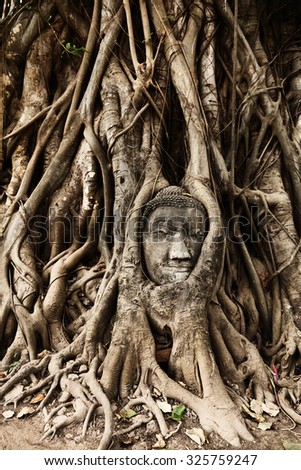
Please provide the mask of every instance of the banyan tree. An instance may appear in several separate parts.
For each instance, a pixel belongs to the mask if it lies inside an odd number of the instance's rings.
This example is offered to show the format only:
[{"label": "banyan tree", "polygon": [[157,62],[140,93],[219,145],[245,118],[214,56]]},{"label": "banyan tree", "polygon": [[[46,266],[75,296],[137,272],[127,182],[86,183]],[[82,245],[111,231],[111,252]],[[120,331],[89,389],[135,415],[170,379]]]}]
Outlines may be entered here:
[{"label": "banyan tree", "polygon": [[0,394],[2,402],[20,381],[26,385],[14,403],[45,390],[38,412],[55,397],[74,403],[73,416],[51,416],[44,438],[73,423],[87,424],[95,411],[102,407],[105,425],[99,448],[108,448],[114,434],[114,415],[111,404],[117,399],[127,408],[143,404],[157,421],[163,437],[167,439],[171,429],[157,401],[165,400],[184,405],[195,413],[206,435],[215,432],[233,446],[253,438],[244,414],[253,400],[270,410],[279,407],[296,423],[300,425],[301,305],[301,107],[301,7],[295,0],[4,0],[1,9],[1,169]]}]

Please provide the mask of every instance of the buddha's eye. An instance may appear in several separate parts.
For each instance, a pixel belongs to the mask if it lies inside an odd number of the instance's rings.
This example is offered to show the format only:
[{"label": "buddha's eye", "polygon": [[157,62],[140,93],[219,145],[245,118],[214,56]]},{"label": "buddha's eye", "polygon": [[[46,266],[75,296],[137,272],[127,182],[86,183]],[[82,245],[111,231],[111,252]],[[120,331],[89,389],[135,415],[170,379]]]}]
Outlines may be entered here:
[{"label": "buddha's eye", "polygon": [[166,230],[161,228],[153,231],[153,238],[157,240],[162,240],[166,238],[167,238],[168,234],[168,230]]},{"label": "buddha's eye", "polygon": [[203,240],[204,236],[204,235],[203,231],[199,230],[195,231],[193,231],[190,233],[190,237],[194,239],[201,240],[199,241]]}]

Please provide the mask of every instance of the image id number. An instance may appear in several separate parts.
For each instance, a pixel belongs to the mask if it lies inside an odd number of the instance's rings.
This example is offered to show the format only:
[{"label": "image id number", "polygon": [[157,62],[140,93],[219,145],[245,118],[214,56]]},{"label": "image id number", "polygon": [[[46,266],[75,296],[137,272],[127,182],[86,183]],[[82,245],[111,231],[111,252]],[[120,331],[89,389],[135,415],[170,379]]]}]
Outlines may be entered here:
[{"label": "image id number", "polygon": [[248,454],[244,455],[234,454],[205,454],[201,455],[198,454],[194,455],[187,455],[186,460],[186,465],[200,465],[205,466],[209,465],[224,466],[230,465],[245,466],[253,466],[257,458],[257,454]]}]

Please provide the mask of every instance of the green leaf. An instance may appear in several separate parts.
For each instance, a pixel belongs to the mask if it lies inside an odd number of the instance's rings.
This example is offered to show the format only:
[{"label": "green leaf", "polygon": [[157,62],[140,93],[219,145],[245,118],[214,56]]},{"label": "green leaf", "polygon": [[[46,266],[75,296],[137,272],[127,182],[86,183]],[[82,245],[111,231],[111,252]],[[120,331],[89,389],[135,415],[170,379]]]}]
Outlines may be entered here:
[{"label": "green leaf", "polygon": [[181,421],[186,408],[185,405],[181,404],[173,409],[172,412],[171,419],[172,419],[179,422],[180,421]]},{"label": "green leaf", "polygon": [[120,415],[123,419],[130,419],[138,414],[133,410],[129,408],[128,408],[126,409],[121,410]]},{"label": "green leaf", "polygon": [[271,428],[273,424],[272,422],[264,421],[265,422],[260,422],[257,427],[259,429],[263,431],[265,431]]},{"label": "green leaf", "polygon": [[284,441],[283,444],[284,449],[287,450],[301,450],[301,443],[299,442],[288,441]]},{"label": "green leaf", "polygon": [[8,369],[8,373],[12,372],[13,370],[19,366],[20,361],[18,361],[20,360],[16,361],[10,364],[9,368]]},{"label": "green leaf", "polygon": [[66,50],[73,55],[80,57],[82,56],[84,52],[89,52],[83,47],[78,47],[73,44],[72,44],[69,42],[67,42],[65,46]]}]

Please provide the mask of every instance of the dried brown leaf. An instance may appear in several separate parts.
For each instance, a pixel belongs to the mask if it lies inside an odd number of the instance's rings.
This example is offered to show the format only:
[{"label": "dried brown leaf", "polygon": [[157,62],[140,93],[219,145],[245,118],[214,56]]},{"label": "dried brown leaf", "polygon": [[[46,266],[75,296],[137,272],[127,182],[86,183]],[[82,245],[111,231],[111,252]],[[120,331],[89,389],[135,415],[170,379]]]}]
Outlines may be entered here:
[{"label": "dried brown leaf", "polygon": [[40,403],[45,398],[45,394],[41,392],[33,396],[31,400],[30,401],[31,404]]},{"label": "dried brown leaf", "polygon": [[30,406],[27,406],[23,407],[19,413],[18,412],[17,418],[19,418],[19,419],[23,417],[34,413],[35,412],[35,408]]},{"label": "dried brown leaf", "polygon": [[261,415],[253,412],[244,404],[243,403],[242,407],[245,412],[254,419],[259,422],[261,422],[265,421],[264,417]]},{"label": "dried brown leaf", "polygon": [[49,354],[51,354],[51,352],[45,349],[46,350],[44,350],[37,355],[38,358],[43,358]]},{"label": "dried brown leaf", "polygon": [[165,440],[164,440],[162,435],[160,434],[156,434],[157,441],[156,442],[152,447],[155,449],[161,449],[165,448],[166,445]]}]

